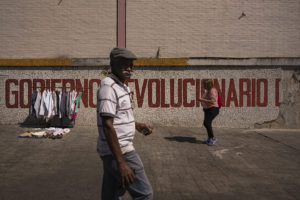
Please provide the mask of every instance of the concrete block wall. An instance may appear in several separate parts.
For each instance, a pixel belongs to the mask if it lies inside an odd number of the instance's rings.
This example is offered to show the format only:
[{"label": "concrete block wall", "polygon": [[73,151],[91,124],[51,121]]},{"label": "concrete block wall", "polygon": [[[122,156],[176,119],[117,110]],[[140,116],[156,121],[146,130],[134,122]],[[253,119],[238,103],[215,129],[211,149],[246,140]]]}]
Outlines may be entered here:
[{"label": "concrete block wall", "polygon": [[[226,0],[209,1],[205,0],[151,0],[128,0],[126,6],[126,37],[127,47],[133,50],[140,57],[154,57],[159,46],[161,50],[161,57],[267,57],[300,57],[300,0],[254,0],[250,1]],[[0,58],[85,58],[108,57],[110,50],[116,45],[117,25],[117,0],[78,0],[74,1],[60,0],[28,0],[24,1],[10,0],[0,0],[0,7]]]},{"label": "concrete block wall", "polygon": [[106,0],[78,0],[74,1],[60,0],[28,0],[24,1],[12,0],[0,0],[0,58],[72,58],[108,57],[110,51],[116,44],[116,1]]},{"label": "concrete block wall", "polygon": [[243,0],[218,0],[214,1],[200,0],[169,0],[159,1],[137,0],[129,0],[127,4],[127,47],[133,50],[140,57],[154,57],[159,46],[161,57],[300,57],[300,0],[253,0],[249,1]]}]

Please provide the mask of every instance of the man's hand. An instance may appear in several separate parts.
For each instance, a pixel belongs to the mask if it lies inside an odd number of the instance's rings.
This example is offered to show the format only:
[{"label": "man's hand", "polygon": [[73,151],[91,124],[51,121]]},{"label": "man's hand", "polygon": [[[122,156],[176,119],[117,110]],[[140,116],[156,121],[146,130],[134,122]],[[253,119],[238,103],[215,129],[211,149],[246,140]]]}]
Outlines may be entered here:
[{"label": "man's hand", "polygon": [[137,130],[145,135],[150,135],[153,131],[153,127],[151,125],[143,124],[145,123],[140,123],[136,122],[136,128]]},{"label": "man's hand", "polygon": [[124,189],[128,186],[132,184],[135,178],[135,174],[134,173],[127,163],[125,161],[121,163],[119,163],[119,171],[121,178],[122,184],[122,188],[124,188]]}]

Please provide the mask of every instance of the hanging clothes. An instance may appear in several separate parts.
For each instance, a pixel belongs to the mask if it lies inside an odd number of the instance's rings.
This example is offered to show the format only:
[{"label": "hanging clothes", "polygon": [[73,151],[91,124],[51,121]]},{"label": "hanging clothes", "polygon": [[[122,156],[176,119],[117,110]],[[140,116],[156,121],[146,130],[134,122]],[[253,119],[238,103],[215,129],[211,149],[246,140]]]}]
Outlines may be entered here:
[{"label": "hanging clothes", "polygon": [[48,114],[46,116],[47,118],[51,118],[54,116],[52,114],[54,106],[54,101],[53,100],[52,93],[50,90],[48,94],[49,96],[50,97],[47,96],[49,101],[48,104],[47,111],[48,109]]},{"label": "hanging clothes", "polygon": [[30,116],[36,117],[34,116],[36,116],[36,112],[34,108],[35,103],[37,98],[37,92],[38,91],[34,90],[31,96],[30,101],[30,105],[29,112]]},{"label": "hanging clothes", "polygon": [[47,116],[49,115],[49,108],[52,108],[49,106],[53,106],[51,104],[51,93],[48,89],[46,92],[46,97],[44,102],[45,108],[45,112],[44,116],[48,117]]},{"label": "hanging clothes", "polygon": [[70,111],[68,116],[70,120],[71,118],[72,120],[73,113],[74,115],[75,105],[75,101],[77,94],[77,92],[73,90],[71,93],[70,98]]},{"label": "hanging clothes", "polygon": [[66,108],[66,111],[64,116],[67,117],[68,117],[70,110],[70,92],[67,92]]},{"label": "hanging clothes", "polygon": [[45,115],[46,105],[45,107],[45,102],[47,95],[47,91],[43,91],[40,105],[40,107],[39,111],[40,109],[39,114],[40,116],[44,116]]},{"label": "hanging clothes", "polygon": [[37,97],[35,102],[34,107],[36,114],[36,118],[39,118],[40,117],[39,112],[40,112],[41,98],[42,98],[41,93],[39,90],[37,93]]},{"label": "hanging clothes", "polygon": [[51,93],[53,93],[48,90],[44,91],[43,93],[41,102],[39,115],[42,116],[49,118],[50,118],[52,109],[53,109],[53,101]]},{"label": "hanging clothes", "polygon": [[60,92],[59,91],[55,91],[56,95],[56,106],[57,110],[56,108],[56,114],[59,115],[59,110],[60,100],[60,96],[59,98]]},{"label": "hanging clothes", "polygon": [[67,101],[67,96],[68,94],[64,91],[63,91],[61,96],[60,111],[61,113],[60,118],[62,118],[66,115]]},{"label": "hanging clothes", "polygon": [[82,92],[76,93],[78,92],[74,90],[69,92],[63,91],[62,92],[45,90],[41,93],[40,91],[34,91],[31,96],[30,103],[30,115],[35,117],[38,118],[42,117],[50,119],[54,117],[54,116],[58,116],[60,118],[66,117],[70,119],[71,120],[75,118],[76,118],[78,111],[78,105],[82,95]]},{"label": "hanging clothes", "polygon": [[75,108],[74,112],[72,116],[72,119],[75,119],[77,117],[78,109],[78,105],[82,95],[82,92],[79,92],[79,93],[75,100],[74,105],[75,103]]},{"label": "hanging clothes", "polygon": [[48,109],[48,116],[46,116],[50,119],[52,118],[56,115],[57,103],[56,98],[56,94],[53,90],[53,92],[50,92],[49,106]]},{"label": "hanging clothes", "polygon": [[62,95],[62,91],[60,94],[59,92],[59,96],[58,107],[58,112],[59,118],[62,118],[61,105]]}]

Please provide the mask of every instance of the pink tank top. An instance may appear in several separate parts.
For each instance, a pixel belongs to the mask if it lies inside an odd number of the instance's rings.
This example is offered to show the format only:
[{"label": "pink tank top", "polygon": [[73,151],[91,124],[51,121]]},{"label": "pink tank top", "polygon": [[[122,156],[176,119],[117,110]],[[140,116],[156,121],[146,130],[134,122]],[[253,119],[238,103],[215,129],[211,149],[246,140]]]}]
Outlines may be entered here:
[{"label": "pink tank top", "polygon": [[213,104],[204,102],[201,102],[202,107],[205,109],[213,107],[219,107],[218,104],[217,99],[218,101],[218,93],[216,89],[214,88],[212,88],[208,94],[207,90],[202,96],[202,98],[209,100],[211,100],[213,97],[215,100],[215,102]]}]

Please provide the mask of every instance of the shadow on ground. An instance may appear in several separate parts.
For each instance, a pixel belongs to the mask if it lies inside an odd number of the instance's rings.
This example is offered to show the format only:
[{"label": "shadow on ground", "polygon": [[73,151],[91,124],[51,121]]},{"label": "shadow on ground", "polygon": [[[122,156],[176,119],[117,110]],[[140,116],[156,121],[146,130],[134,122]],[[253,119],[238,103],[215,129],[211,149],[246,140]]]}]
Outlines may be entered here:
[{"label": "shadow on ground", "polygon": [[73,128],[75,124],[75,119],[70,120],[68,117],[59,118],[58,116],[54,116],[54,117],[48,120],[47,120],[43,118],[38,118],[28,115],[24,121],[25,122],[19,123],[20,128],[21,127],[25,127],[38,128],[59,127],[64,128]]},{"label": "shadow on ground", "polygon": [[185,142],[198,144],[202,144],[203,142],[202,140],[198,140],[194,137],[189,137],[179,136],[176,136],[172,137],[164,137],[164,139],[171,141],[181,142]]}]

